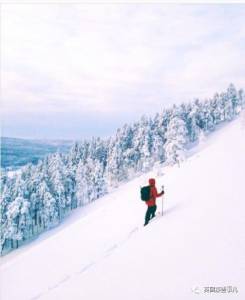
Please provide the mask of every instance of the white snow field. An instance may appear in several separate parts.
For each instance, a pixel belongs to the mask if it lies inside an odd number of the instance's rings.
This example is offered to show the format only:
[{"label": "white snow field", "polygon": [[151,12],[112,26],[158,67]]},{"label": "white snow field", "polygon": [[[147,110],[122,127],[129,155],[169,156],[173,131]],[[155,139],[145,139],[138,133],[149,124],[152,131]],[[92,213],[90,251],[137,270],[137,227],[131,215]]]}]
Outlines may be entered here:
[{"label": "white snow field", "polygon": [[[180,167],[164,167],[162,176],[157,176],[156,170],[135,179],[123,185],[108,195],[90,205],[75,212],[59,227],[43,235],[39,239],[1,259],[1,300],[32,300],[37,299],[48,300],[159,300],[224,299],[245,299],[245,130],[238,119],[210,135]],[[148,177],[156,177],[158,188],[164,183],[166,193],[164,197],[164,217],[159,216],[147,226],[143,227],[146,205],[139,199],[139,187],[147,183]],[[217,287],[216,292],[207,291],[206,287]],[[158,201],[158,211],[161,212],[161,197]],[[227,288],[219,292],[220,287]]]}]

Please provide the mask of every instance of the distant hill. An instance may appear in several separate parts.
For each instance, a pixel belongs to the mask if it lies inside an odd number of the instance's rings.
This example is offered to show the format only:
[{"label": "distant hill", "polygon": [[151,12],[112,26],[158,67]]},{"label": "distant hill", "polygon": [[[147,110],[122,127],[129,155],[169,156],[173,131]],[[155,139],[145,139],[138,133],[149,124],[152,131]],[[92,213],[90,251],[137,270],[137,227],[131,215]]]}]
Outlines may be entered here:
[{"label": "distant hill", "polygon": [[58,151],[62,153],[68,153],[69,149],[73,143],[73,141],[63,140],[32,140],[26,139],[5,137],[1,137],[1,167],[8,169],[15,169],[20,167],[28,163],[37,164],[38,160],[51,153],[57,152]]}]

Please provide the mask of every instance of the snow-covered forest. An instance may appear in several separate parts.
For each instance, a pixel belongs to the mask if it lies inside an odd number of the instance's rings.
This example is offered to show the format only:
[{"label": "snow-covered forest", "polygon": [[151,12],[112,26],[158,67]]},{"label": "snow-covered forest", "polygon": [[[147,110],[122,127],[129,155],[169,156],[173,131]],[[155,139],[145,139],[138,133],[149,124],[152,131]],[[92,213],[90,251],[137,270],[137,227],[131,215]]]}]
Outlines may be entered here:
[{"label": "snow-covered forest", "polygon": [[215,94],[213,98],[202,102],[198,99],[186,104],[176,105],[159,113],[152,117],[144,116],[138,121],[130,125],[126,124],[121,128],[117,130],[116,134],[107,139],[95,138],[75,143],[68,154],[54,153],[39,162],[36,166],[29,164],[22,168],[21,172],[12,177],[8,177],[6,172],[1,174],[1,254],[5,254],[39,235],[42,232],[59,224],[72,210],[95,200],[108,192],[111,188],[115,188],[121,183],[151,169],[156,162],[168,164],[181,163],[185,158],[186,152],[189,147],[194,145],[208,133],[215,130],[218,125],[224,122],[233,120],[245,106],[245,95],[243,90],[236,91],[235,85],[231,84],[225,92]]}]

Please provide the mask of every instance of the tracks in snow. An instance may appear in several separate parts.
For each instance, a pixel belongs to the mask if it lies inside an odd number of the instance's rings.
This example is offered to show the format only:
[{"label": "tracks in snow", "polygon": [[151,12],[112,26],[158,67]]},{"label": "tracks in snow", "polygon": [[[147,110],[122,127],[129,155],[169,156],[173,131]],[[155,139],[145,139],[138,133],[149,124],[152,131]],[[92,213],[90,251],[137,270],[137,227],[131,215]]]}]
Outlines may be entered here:
[{"label": "tracks in snow", "polygon": [[57,288],[64,284],[68,281],[77,277],[83,274],[91,268],[99,263],[111,255],[119,248],[124,244],[142,228],[139,226],[135,226],[131,231],[126,234],[125,238],[116,243],[111,244],[102,254],[95,259],[79,267],[80,268],[71,273],[64,276],[63,278],[49,286],[48,287],[48,288],[40,292],[34,296],[28,299],[31,300],[35,300],[40,299],[51,291],[52,291]]}]

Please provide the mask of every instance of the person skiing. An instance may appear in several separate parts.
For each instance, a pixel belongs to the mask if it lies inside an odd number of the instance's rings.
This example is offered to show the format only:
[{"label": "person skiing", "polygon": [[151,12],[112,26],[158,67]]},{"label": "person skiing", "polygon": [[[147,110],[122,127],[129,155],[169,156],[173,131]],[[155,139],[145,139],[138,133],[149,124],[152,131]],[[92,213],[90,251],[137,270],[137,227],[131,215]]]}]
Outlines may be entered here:
[{"label": "person skiing", "polygon": [[150,190],[150,198],[147,202],[146,200],[146,204],[148,207],[147,211],[146,211],[144,227],[145,226],[149,223],[149,220],[155,217],[155,213],[157,208],[156,203],[156,199],[157,197],[161,197],[164,193],[163,189],[161,193],[159,193],[158,194],[157,189],[155,185],[155,180],[154,178],[150,178],[149,180]]}]

